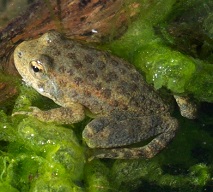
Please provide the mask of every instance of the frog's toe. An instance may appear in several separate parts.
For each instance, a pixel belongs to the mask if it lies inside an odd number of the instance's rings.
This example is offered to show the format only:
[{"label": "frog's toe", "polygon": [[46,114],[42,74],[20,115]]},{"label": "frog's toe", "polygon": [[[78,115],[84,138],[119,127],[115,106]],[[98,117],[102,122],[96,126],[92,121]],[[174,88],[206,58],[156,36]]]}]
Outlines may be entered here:
[{"label": "frog's toe", "polygon": [[13,113],[12,112],[12,116],[21,115],[27,115],[31,112],[23,111],[18,111]]},{"label": "frog's toe", "polygon": [[185,97],[183,96],[174,95],[174,97],[179,107],[181,115],[184,117],[188,118],[189,119],[193,119],[197,118],[198,108],[197,103],[193,102],[195,101],[190,100],[190,98],[186,96]]},{"label": "frog's toe", "polygon": [[22,115],[33,116],[34,113],[39,113],[41,110],[39,108],[31,106],[31,107],[28,108],[31,110],[27,111],[17,111],[13,113],[12,112],[12,116],[18,115]]}]

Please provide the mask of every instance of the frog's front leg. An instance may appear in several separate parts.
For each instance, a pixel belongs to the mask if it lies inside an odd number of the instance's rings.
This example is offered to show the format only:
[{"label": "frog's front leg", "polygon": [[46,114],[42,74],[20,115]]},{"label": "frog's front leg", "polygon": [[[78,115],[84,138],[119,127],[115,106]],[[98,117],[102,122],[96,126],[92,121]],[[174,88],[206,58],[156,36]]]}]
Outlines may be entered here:
[{"label": "frog's front leg", "polygon": [[31,116],[35,117],[40,120],[46,122],[54,122],[60,124],[69,124],[76,123],[84,119],[85,117],[85,111],[83,106],[79,104],[73,104],[68,107],[61,107],[52,109],[45,111],[43,111],[36,107],[30,107],[31,109],[31,111],[20,111],[13,113],[13,117],[15,115],[22,114]]},{"label": "frog's front leg", "polygon": [[[95,119],[87,125],[83,133],[83,137],[90,148],[94,148],[93,153],[91,158],[103,158],[124,159],[147,158],[151,158],[164,148],[168,143],[175,135],[175,131],[177,130],[178,126],[177,120],[169,116],[162,116],[158,115],[146,116],[141,117],[134,114],[127,114],[119,114],[106,117],[102,117]],[[123,146],[127,146],[134,143],[138,143],[146,140],[155,137],[147,144],[145,146],[132,148],[128,147],[123,148]]]}]

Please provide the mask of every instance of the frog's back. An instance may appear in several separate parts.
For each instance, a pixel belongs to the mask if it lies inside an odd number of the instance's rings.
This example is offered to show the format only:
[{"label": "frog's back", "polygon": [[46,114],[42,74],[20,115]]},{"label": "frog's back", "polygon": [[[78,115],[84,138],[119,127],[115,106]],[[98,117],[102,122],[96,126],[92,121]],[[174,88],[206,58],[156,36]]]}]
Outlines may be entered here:
[{"label": "frog's back", "polygon": [[[86,106],[93,112],[106,112],[118,108],[124,110],[135,111],[147,113],[158,110],[164,110],[165,106],[162,100],[144,80],[142,76],[136,70],[133,66],[121,59],[111,55],[109,53],[86,47],[78,43],[65,39],[54,43],[59,46],[56,46],[54,51],[51,51],[52,57],[57,54],[62,55],[59,57],[55,57],[56,59],[55,71],[58,71],[65,78],[64,83],[67,80],[72,83],[66,83],[63,87],[67,87],[67,95]],[[63,61],[58,60],[63,57]],[[63,49],[63,53],[59,51]]]}]

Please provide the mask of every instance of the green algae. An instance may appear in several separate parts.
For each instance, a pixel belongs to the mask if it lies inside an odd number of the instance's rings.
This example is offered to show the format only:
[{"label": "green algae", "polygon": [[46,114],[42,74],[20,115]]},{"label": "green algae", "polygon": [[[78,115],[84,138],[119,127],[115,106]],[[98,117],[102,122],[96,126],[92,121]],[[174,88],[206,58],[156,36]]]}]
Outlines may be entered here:
[{"label": "green algae", "polygon": [[158,89],[164,86],[176,93],[183,93],[185,90],[185,88],[195,71],[195,65],[193,59],[187,57],[180,53],[181,52],[174,51],[167,47],[161,44],[157,43],[152,43],[147,46],[143,47],[139,50],[136,58],[135,59],[135,63],[140,63],[143,71],[147,74],[146,77],[148,82],[154,82],[155,89]]},{"label": "green algae", "polygon": [[110,175],[111,177],[110,169],[103,163],[102,163],[98,160],[94,160],[92,161],[87,163],[85,169],[85,176],[86,187],[87,191],[94,192],[104,192],[113,191],[117,191],[112,181],[110,184]]},{"label": "green algae", "polygon": [[72,130],[60,126],[56,126],[49,124],[42,123],[30,117],[21,120],[17,117],[14,117],[12,121],[6,117],[4,113],[1,111],[0,124],[1,132],[0,137],[2,142],[0,163],[1,169],[1,184],[3,185],[7,184],[21,191],[51,191],[50,189],[58,191],[80,191],[80,187],[74,182],[81,181],[83,175],[83,170],[85,161],[84,150],[80,145]]},{"label": "green algae", "polygon": [[[154,1],[152,5],[144,1],[146,5],[141,7],[140,13],[135,21],[131,23],[128,30],[120,39],[116,40],[105,46],[115,54],[128,60],[144,73],[148,82],[153,83],[155,88],[158,89],[164,86],[175,94],[190,94],[200,101],[213,102],[213,78],[212,53],[213,49],[212,32],[212,28],[210,23],[212,16],[211,8],[213,7],[213,3],[210,1],[172,1],[166,0],[168,1]],[[196,17],[200,22],[198,26]]]}]

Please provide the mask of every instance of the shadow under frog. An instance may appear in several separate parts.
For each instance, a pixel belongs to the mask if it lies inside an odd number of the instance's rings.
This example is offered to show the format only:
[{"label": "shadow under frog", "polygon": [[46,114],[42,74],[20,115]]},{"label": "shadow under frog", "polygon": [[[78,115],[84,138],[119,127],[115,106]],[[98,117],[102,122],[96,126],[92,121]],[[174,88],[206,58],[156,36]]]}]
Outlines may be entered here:
[{"label": "shadow under frog", "polygon": [[[111,55],[109,53],[92,48],[71,40],[66,39],[58,33],[54,31],[50,31],[37,39],[26,41],[19,44],[15,50],[14,55],[15,66],[25,82],[36,90],[41,94],[51,99],[62,107],[45,111],[43,111],[33,106],[31,112],[17,112],[14,114],[25,114],[34,116],[43,121],[50,122],[57,122],[63,124],[72,124],[83,120],[88,111],[94,115],[94,119],[88,123],[83,131],[82,136],[89,147],[98,149],[93,155],[97,158],[117,158],[122,159],[145,158],[151,158],[166,146],[174,136],[179,124],[176,119],[170,116],[169,108],[163,101],[159,95],[145,81],[142,76],[133,66],[121,59]],[[126,146],[149,139],[153,138],[146,146],[131,148]]]}]

